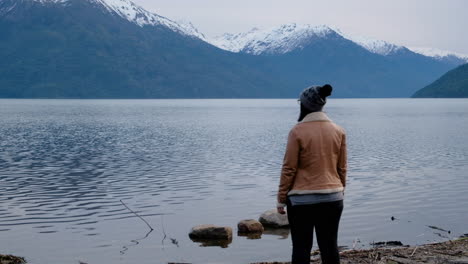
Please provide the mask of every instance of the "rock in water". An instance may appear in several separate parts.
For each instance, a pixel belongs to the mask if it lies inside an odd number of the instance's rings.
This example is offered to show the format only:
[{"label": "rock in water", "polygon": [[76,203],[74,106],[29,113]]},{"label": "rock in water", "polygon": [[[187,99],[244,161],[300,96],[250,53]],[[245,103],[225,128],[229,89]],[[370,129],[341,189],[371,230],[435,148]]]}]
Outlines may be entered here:
[{"label": "rock in water", "polygon": [[232,239],[232,228],[228,227],[223,227],[212,225],[200,225],[192,228],[191,232],[189,233],[189,237],[192,239],[203,239],[224,240],[228,240]]},{"label": "rock in water", "polygon": [[247,220],[243,220],[238,223],[238,232],[243,234],[254,233],[262,233],[264,230],[263,226],[260,222],[253,219],[249,219]]},{"label": "rock in water", "polygon": [[263,224],[263,226],[268,227],[272,227],[276,228],[285,227],[289,226],[288,217],[287,219],[287,214],[279,214],[276,209],[272,209],[272,210],[267,211],[262,214],[259,219],[259,222]]},{"label": "rock in water", "polygon": [[26,263],[25,259],[21,257],[18,257],[10,255],[1,255],[0,253],[0,264],[22,264]]}]

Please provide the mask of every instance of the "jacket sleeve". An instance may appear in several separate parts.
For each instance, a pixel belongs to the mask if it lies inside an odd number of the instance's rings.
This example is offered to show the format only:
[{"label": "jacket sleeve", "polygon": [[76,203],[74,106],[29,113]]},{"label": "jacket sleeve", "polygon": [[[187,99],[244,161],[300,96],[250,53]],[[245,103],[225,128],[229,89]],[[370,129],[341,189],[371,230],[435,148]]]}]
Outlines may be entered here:
[{"label": "jacket sleeve", "polygon": [[337,171],[339,175],[343,187],[346,187],[347,171],[347,151],[346,138],[346,134],[343,134],[340,149],[340,153],[337,166]]},{"label": "jacket sleeve", "polygon": [[279,188],[277,198],[278,203],[278,207],[284,207],[287,200],[287,194],[292,187],[297,170],[299,157],[300,147],[299,140],[294,130],[291,130],[288,137],[287,145],[282,167]]}]

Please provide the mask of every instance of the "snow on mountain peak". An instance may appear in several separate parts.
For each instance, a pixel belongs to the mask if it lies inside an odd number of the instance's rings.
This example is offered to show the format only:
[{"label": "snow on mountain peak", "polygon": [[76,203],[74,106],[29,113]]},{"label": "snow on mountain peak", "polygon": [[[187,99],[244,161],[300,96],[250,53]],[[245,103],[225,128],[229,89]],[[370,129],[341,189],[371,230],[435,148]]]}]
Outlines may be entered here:
[{"label": "snow on mountain peak", "polygon": [[260,30],[255,28],[248,32],[236,34],[225,34],[209,40],[210,43],[220,48],[234,52],[244,52],[257,55],[262,54],[283,54],[296,49],[302,49],[313,38],[324,38],[332,34],[335,34],[349,40],[371,52],[386,56],[397,52],[404,49],[404,47],[392,44],[382,40],[377,40],[368,38],[351,36],[343,33],[338,29],[323,25],[316,26],[308,25],[299,25],[292,23],[265,30]]},{"label": "snow on mountain peak", "polygon": [[199,32],[195,28],[191,23],[187,24],[180,24],[167,18],[150,12],[138,5],[129,0],[91,0],[103,5],[108,11],[117,13],[117,14],[131,22],[132,22],[140,26],[151,25],[153,26],[158,25],[162,25],[167,27],[174,31],[185,35],[192,36],[202,39],[205,39],[204,35]]},{"label": "snow on mountain peak", "polygon": [[194,36],[202,40],[206,41],[206,39],[205,35],[198,30],[190,21],[183,20],[179,20],[176,22],[183,31],[187,33],[186,34]]},{"label": "snow on mountain peak", "polygon": [[410,50],[416,53],[426,56],[433,57],[437,59],[442,59],[450,57],[455,57],[465,61],[468,62],[468,55],[449,51],[432,48],[420,47],[409,47]]},{"label": "snow on mountain peak", "polygon": [[359,45],[369,51],[373,53],[386,56],[389,55],[396,53],[401,50],[405,49],[405,47],[393,44],[383,40],[379,40],[371,38],[360,36],[355,36],[344,33],[339,30],[335,30],[345,38]]},{"label": "snow on mountain peak", "polygon": [[366,49],[371,52],[374,53],[386,56],[389,55],[393,54],[405,48],[382,40],[378,40],[364,37],[349,37],[351,38],[347,38],[352,41]]},{"label": "snow on mountain peak", "polygon": [[[116,14],[125,19],[142,27],[148,25],[153,26],[162,25],[172,30],[181,34],[198,38],[204,40],[205,36],[201,33],[190,23],[178,23],[167,18],[150,12],[129,0],[86,0],[99,5],[111,13]],[[69,0],[31,0],[42,4],[49,3],[63,3],[71,1]],[[83,1],[85,0],[78,0]]]},{"label": "snow on mountain peak", "polygon": [[234,52],[244,52],[256,55],[263,54],[282,54],[287,53],[296,49],[302,49],[312,37],[322,38],[334,33],[336,33],[330,27],[323,25],[319,26],[305,25],[299,25],[292,23],[264,30],[256,28],[244,33],[232,34],[224,34],[209,40],[210,43],[222,49]]}]

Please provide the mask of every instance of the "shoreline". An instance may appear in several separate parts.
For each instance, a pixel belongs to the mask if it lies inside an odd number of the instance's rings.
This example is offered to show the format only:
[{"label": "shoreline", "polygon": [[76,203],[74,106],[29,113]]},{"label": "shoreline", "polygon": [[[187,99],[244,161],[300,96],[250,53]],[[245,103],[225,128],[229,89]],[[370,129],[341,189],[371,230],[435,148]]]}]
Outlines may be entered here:
[{"label": "shoreline", "polygon": [[[375,247],[370,249],[348,250],[340,252],[341,264],[468,264],[468,236],[466,235],[455,240],[426,244],[415,246]],[[321,263],[318,250],[312,252],[311,263],[316,264]],[[250,264],[290,264],[290,262],[256,262]]]},{"label": "shoreline", "polygon": [[[468,235],[456,239],[443,242],[433,243],[416,246],[381,247],[377,246],[371,249],[347,250],[340,252],[341,264],[443,264],[468,264]],[[9,255],[4,255],[0,254],[0,264],[23,264],[27,263],[26,258]],[[316,264],[321,263],[318,250],[312,253],[311,263]],[[253,264],[290,264],[290,262],[254,262]],[[181,264],[173,262],[167,264]]]}]

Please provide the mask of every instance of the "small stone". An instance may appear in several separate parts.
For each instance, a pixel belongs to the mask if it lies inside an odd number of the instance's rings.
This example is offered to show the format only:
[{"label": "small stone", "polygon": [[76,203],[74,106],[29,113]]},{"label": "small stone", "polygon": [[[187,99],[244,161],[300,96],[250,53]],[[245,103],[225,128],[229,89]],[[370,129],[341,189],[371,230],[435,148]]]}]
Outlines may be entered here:
[{"label": "small stone", "polygon": [[263,225],[258,221],[253,219],[249,219],[247,220],[243,220],[238,223],[238,232],[241,233],[245,234],[250,233],[262,233],[264,230]]},{"label": "small stone", "polygon": [[278,228],[285,227],[289,226],[288,217],[287,219],[287,214],[279,214],[276,209],[272,209],[272,210],[267,211],[262,214],[259,219],[259,221],[263,226],[267,227]]},{"label": "small stone", "polygon": [[192,228],[191,232],[189,233],[189,237],[192,239],[203,239],[224,240],[228,240],[232,239],[232,228],[228,227],[224,227],[212,225],[200,225]]}]

